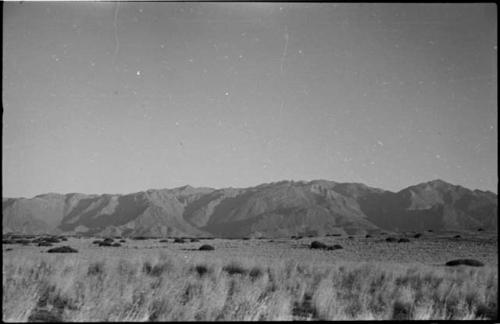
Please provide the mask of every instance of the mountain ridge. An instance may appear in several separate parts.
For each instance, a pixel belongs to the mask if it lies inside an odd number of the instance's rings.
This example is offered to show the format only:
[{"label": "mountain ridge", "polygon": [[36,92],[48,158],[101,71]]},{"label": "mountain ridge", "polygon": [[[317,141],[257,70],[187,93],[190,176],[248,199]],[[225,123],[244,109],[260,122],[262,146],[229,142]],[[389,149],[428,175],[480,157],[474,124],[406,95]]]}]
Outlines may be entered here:
[{"label": "mountain ridge", "polygon": [[437,179],[413,185],[396,192],[368,186],[361,183],[343,183],[327,180],[318,179],[309,181],[284,180],[243,188],[224,188],[194,187],[187,185],[170,189],[153,189],[125,194],[46,193],[30,198],[2,198],[2,216],[3,232],[13,231],[31,234],[46,233],[78,233],[92,235],[106,233],[128,236],[140,235],[145,236],[267,236],[271,237],[280,236],[337,233],[353,234],[390,230],[461,229],[481,227],[497,230],[497,195],[490,191],[472,190]]}]

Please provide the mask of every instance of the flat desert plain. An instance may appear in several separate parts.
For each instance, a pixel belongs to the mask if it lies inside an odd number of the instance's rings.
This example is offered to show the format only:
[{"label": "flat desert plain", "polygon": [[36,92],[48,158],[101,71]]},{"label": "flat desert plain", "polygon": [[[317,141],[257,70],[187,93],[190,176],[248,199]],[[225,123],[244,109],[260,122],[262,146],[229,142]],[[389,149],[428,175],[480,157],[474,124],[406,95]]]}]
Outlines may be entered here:
[{"label": "flat desert plain", "polygon": [[[97,246],[95,237],[70,237],[51,246],[38,246],[34,244],[3,244],[3,321],[33,321],[37,320],[88,321],[275,320],[388,320],[497,319],[498,273],[498,241],[496,232],[432,232],[426,231],[419,234],[412,232],[346,236],[227,239],[184,239],[185,243],[175,243],[173,238],[154,238],[137,240],[132,238],[113,238],[113,242],[120,242],[118,247]],[[446,262],[457,259],[471,259],[479,261],[481,266],[446,266]],[[78,253],[47,253],[51,248],[70,245]],[[337,247],[333,249],[310,249],[314,241]],[[210,245],[214,250],[200,251],[202,245]],[[387,242],[387,237],[393,237],[397,241]],[[398,242],[402,238],[407,238],[409,242]]]}]

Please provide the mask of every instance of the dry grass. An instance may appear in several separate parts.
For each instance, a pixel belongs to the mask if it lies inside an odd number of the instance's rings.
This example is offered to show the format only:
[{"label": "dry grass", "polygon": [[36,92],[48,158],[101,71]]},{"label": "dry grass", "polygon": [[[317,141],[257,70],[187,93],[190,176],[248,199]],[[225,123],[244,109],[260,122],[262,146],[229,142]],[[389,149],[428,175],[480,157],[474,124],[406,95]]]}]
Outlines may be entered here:
[{"label": "dry grass", "polygon": [[72,255],[50,255],[3,257],[3,321],[25,322],[33,315],[54,317],[64,321],[147,321],[282,320],[305,319],[338,320],[408,319],[425,320],[457,319],[470,320],[496,317],[498,282],[496,267],[445,267],[375,263],[358,263],[310,264],[293,261],[267,261],[245,258],[216,259],[204,253],[187,259],[177,255],[160,252],[144,256],[139,254],[129,258],[104,258],[97,255],[91,260]]}]

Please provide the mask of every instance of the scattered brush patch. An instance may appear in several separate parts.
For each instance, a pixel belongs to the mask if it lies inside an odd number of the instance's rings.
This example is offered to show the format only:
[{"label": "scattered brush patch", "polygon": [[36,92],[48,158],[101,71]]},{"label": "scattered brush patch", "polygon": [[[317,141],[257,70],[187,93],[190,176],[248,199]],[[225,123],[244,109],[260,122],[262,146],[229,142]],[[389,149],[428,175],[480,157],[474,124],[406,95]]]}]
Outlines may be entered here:
[{"label": "scattered brush patch", "polygon": [[222,270],[226,272],[230,275],[243,275],[247,274],[248,270],[246,269],[241,265],[235,262],[233,262],[223,267]]},{"label": "scattered brush patch", "polygon": [[199,249],[201,251],[211,251],[216,249],[212,246],[207,244],[202,245]]},{"label": "scattered brush patch", "polygon": [[56,237],[46,237],[41,239],[43,240],[43,241],[51,243],[58,243],[61,241]]},{"label": "scattered brush patch", "polygon": [[93,276],[100,275],[104,274],[104,263],[102,262],[95,262],[97,263],[92,263],[88,266],[87,275],[89,276]]},{"label": "scattered brush patch", "polygon": [[6,239],[3,239],[2,242],[2,244],[14,244],[14,241]]},{"label": "scattered brush patch", "polygon": [[398,239],[393,237],[389,237],[384,240],[387,242],[398,242]]},{"label": "scattered brush patch", "polygon": [[463,265],[479,267],[483,266],[485,265],[481,262],[477,260],[473,259],[455,259],[457,260],[453,260],[446,262],[445,266],[456,266]]},{"label": "scattered brush patch", "polygon": [[54,323],[63,322],[62,316],[61,315],[59,311],[55,310],[47,311],[49,310],[41,309],[34,309],[30,314],[27,320],[29,322],[45,322],[49,323],[52,322]]},{"label": "scattered brush patch", "polygon": [[407,243],[411,241],[407,238],[400,238],[398,241],[398,243]]},{"label": "scattered brush patch", "polygon": [[78,251],[76,249],[72,248],[69,246],[60,246],[62,247],[58,247],[47,250],[47,253],[77,253]]},{"label": "scattered brush patch", "polygon": [[191,271],[197,273],[200,277],[206,275],[204,274],[208,274],[210,271],[210,270],[207,265],[203,264],[198,264],[190,269]]},{"label": "scattered brush patch", "polygon": [[185,240],[182,238],[175,238],[174,241],[174,243],[185,243]]},{"label": "scattered brush patch", "polygon": [[340,245],[338,244],[334,244],[336,245],[330,246],[326,249],[329,250],[335,250],[342,249],[344,248]]},{"label": "scattered brush patch", "polygon": [[301,301],[296,301],[293,306],[292,312],[293,316],[294,316],[301,319],[313,319],[313,320],[318,318],[318,312],[314,305],[312,298],[312,294],[308,293],[305,293]]}]

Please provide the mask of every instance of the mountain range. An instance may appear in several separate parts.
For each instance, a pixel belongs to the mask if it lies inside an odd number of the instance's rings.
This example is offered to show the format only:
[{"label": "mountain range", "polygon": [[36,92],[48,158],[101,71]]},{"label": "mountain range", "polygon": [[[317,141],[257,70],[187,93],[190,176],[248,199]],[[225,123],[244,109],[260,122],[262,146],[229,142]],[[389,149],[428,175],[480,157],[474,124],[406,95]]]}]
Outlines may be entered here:
[{"label": "mountain range", "polygon": [[480,228],[497,231],[498,196],[490,191],[472,190],[439,180],[423,183],[394,192],[371,187],[358,183],[341,183],[323,180],[308,181],[283,181],[246,188],[195,188],[188,186],[171,189],[150,190],[123,195],[115,194],[91,195],[78,193],[60,194],[52,193],[39,195],[32,198],[2,198],[2,222],[4,234],[9,232],[31,234],[52,233],[122,236],[149,236],[154,237],[171,236],[236,237],[287,237],[294,235],[359,234],[386,231],[473,230]]}]

